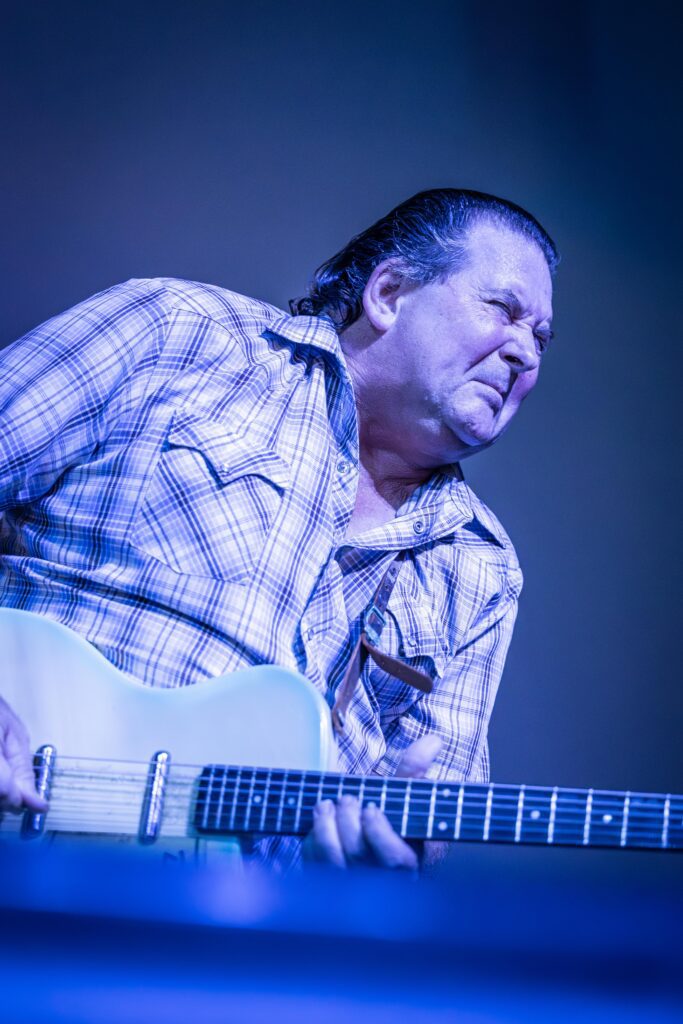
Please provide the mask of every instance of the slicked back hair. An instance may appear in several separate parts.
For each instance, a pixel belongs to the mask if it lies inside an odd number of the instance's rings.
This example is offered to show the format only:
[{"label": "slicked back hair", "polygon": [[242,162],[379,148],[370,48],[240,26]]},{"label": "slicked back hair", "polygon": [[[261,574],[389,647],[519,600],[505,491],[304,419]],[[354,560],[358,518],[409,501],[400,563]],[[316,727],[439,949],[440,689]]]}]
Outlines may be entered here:
[{"label": "slicked back hair", "polygon": [[444,188],[423,191],[403,202],[366,230],[353,237],[345,247],[318,268],[305,296],[289,301],[292,314],[328,316],[340,330],[349,326],[363,313],[362,297],[366,284],[374,269],[386,259],[396,260],[396,270],[408,280],[420,284],[445,279],[465,265],[467,258],[466,234],[477,221],[486,220],[503,226],[532,240],[539,246],[553,276],[560,258],[555,244],[546,231],[532,215],[512,202],[484,193],[464,189]]}]

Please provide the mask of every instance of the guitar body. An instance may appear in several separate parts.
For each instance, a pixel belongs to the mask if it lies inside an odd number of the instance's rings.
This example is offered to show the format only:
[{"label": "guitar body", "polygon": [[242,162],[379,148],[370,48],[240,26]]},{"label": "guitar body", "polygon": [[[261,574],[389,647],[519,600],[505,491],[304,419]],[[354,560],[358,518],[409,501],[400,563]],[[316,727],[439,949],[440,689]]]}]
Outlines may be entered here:
[{"label": "guitar body", "polygon": [[[334,768],[336,752],[327,705],[310,683],[298,674],[274,665],[248,669],[180,689],[157,689],[143,685],[114,668],[95,648],[66,628],[40,615],[0,608],[0,693],[27,726],[33,749],[48,743],[56,748],[56,766],[66,756],[72,769],[79,760],[84,776],[95,771],[104,778],[117,775],[117,762],[128,762],[137,766],[124,772],[122,785],[109,787],[101,802],[88,798],[87,814],[73,811],[75,828],[69,829],[60,808],[60,789],[55,785],[47,826],[55,819],[60,831],[136,835],[140,813],[139,784],[134,802],[124,780],[134,774],[143,779],[146,765],[157,751],[168,751],[172,765],[239,764],[270,767],[324,770]],[[4,814],[0,832],[18,831],[18,815]],[[187,835],[188,822],[178,822],[178,830],[166,821],[164,834]],[[68,803],[74,808],[73,792]],[[94,758],[102,764],[89,765]]]}]

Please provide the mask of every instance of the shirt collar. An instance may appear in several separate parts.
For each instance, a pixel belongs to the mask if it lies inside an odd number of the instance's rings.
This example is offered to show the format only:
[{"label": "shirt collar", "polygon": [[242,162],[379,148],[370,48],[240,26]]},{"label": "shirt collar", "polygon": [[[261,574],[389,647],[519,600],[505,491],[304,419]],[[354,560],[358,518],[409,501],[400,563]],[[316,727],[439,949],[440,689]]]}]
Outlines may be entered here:
[{"label": "shirt collar", "polygon": [[280,338],[296,344],[315,347],[341,360],[341,348],[337,331],[332,321],[328,317],[304,316],[290,316],[284,315],[271,323],[263,333],[275,335]]}]

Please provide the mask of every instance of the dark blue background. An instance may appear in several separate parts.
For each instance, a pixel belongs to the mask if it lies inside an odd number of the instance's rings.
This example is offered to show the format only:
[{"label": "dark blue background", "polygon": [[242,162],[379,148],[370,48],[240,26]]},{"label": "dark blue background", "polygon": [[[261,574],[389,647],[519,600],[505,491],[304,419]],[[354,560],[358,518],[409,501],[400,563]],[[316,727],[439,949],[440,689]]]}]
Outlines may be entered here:
[{"label": "dark blue background", "polygon": [[421,188],[446,184],[493,191],[528,207],[544,222],[563,252],[556,302],[557,341],[544,366],[541,383],[510,432],[495,449],[464,466],[470,482],[501,517],[517,544],[527,579],[518,625],[491,731],[493,778],[499,781],[682,791],[683,707],[680,690],[680,488],[678,434],[681,383],[680,176],[674,114],[680,99],[678,34],[670,6],[651,2],[636,15],[609,3],[393,2],[139,2],[3,4],[0,62],[2,149],[1,345],[95,291],[131,276],[177,275],[216,283],[282,304],[301,291],[314,267],[392,205]]}]

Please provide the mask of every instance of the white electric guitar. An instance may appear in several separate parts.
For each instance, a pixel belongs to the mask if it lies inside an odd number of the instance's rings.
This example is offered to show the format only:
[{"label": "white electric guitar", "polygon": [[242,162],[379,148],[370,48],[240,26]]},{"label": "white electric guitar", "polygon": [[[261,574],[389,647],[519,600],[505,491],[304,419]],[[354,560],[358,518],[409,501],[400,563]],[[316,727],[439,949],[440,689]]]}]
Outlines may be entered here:
[{"label": "white electric guitar", "polygon": [[683,850],[683,796],[509,785],[460,784],[393,778],[344,776],[335,772],[335,746],[328,706],[312,685],[296,673],[273,666],[245,670],[194,686],[175,689],[152,689],[124,675],[79,636],[46,618],[29,613],[0,609],[0,693],[27,725],[36,750],[35,765],[38,790],[50,799],[47,813],[0,813],[0,840],[64,833],[97,835],[195,852],[235,849],[233,837],[243,835],[303,835],[310,830],[315,802],[349,793],[381,807],[399,834],[406,838]]}]

